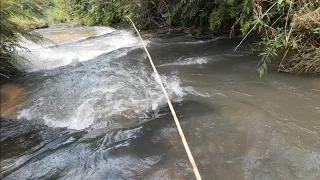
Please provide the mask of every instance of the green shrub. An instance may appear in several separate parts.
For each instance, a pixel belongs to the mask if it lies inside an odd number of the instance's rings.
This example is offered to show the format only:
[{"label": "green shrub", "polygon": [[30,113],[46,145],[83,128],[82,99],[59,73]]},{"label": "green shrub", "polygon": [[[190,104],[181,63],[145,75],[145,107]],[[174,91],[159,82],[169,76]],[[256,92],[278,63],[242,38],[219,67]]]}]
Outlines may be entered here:
[{"label": "green shrub", "polygon": [[[254,15],[256,19],[260,19],[257,22],[256,31],[260,34],[262,38],[258,45],[260,51],[260,55],[262,58],[260,62],[261,65],[258,71],[261,76],[265,74],[267,70],[267,65],[271,63],[277,65],[277,70],[280,71],[290,72],[298,74],[313,74],[315,75],[320,74],[319,50],[320,44],[320,0],[311,0],[275,0],[273,1],[263,1],[259,3],[255,3],[254,6],[257,7]],[[268,8],[266,7],[272,7],[271,9],[265,10],[264,16],[262,18],[263,10]]]},{"label": "green shrub", "polygon": [[70,23],[74,23],[86,25],[95,25],[102,24],[108,26],[112,24],[121,22],[122,21],[127,21],[126,17],[128,16],[135,21],[137,25],[141,28],[145,28],[162,25],[166,23],[164,18],[162,17],[161,13],[165,13],[168,9],[164,0],[157,0],[151,1],[139,0],[135,1],[129,0],[110,0],[106,1],[96,0],[52,0],[53,6],[49,8],[48,13],[50,18],[53,22],[66,21]]},{"label": "green shrub", "polygon": [[320,33],[319,34],[320,26],[320,0],[261,0],[257,1],[247,0],[220,0],[216,1],[204,0],[184,0],[176,3],[171,9],[172,21],[175,25],[191,26],[195,25],[201,29],[209,29],[212,31],[230,29],[230,36],[236,30],[240,30],[246,39],[249,35],[261,37],[257,44],[256,49],[261,57],[260,66],[257,71],[262,77],[267,71],[269,63],[278,66],[277,70],[282,71],[300,74],[319,74],[320,65],[319,61]]}]

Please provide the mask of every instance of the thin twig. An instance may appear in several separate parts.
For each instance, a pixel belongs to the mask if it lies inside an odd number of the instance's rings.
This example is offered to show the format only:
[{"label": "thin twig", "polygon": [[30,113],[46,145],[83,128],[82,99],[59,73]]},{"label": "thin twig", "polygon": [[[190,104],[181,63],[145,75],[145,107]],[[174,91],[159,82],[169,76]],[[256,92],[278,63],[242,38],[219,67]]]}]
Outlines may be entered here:
[{"label": "thin twig", "polygon": [[284,60],[289,50],[289,48],[288,48],[285,53],[278,67],[278,73],[280,70],[280,68],[284,68],[283,63]]},{"label": "thin twig", "polygon": [[289,16],[292,6],[293,2],[291,2],[290,5],[287,15],[286,19],[285,28],[285,35],[286,39],[285,43],[286,41],[285,46],[287,46],[289,40],[289,36],[292,28],[290,29],[289,34],[288,36],[287,33],[287,28]]},{"label": "thin twig", "polygon": [[6,75],[2,73],[0,73],[0,75],[9,79],[9,76]]},{"label": "thin twig", "polygon": [[169,28],[168,26],[169,30],[169,35],[171,31],[171,16],[170,18],[171,14],[170,16],[170,11],[168,6],[164,0],[162,0],[165,5],[167,9],[168,13],[169,17],[168,15],[169,21]]},{"label": "thin twig", "polygon": [[238,24],[239,20],[240,22],[240,19],[239,17],[233,25],[232,24],[231,30],[229,36],[230,40],[231,39],[234,32],[235,25]]},{"label": "thin twig", "polygon": [[129,21],[131,22],[141,41],[143,47],[150,61],[150,63],[153,69],[156,76],[156,78],[164,94],[173,117],[176,125],[183,144],[193,169],[197,180],[201,180],[201,177],[192,154],[188,145],[185,137],[183,132],[176,114],[169,97],[164,87],[161,79],[155,67],[151,57],[140,34],[132,20],[128,17]]},{"label": "thin twig", "polygon": [[247,37],[254,29],[262,18],[266,15],[267,15],[267,14],[277,3],[278,2],[275,3],[267,10],[266,11],[259,19],[255,24],[245,36],[237,46],[234,50],[235,52]]}]

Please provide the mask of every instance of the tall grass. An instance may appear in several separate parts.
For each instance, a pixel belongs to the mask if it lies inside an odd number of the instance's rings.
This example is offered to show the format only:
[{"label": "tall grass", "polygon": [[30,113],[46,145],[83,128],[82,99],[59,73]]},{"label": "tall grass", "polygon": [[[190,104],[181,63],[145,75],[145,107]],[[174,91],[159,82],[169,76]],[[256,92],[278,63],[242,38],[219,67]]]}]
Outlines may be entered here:
[{"label": "tall grass", "polygon": [[[266,72],[268,63],[276,65],[277,71],[281,71],[290,72],[298,74],[313,74],[315,75],[320,74],[320,0],[291,0],[289,1],[279,0],[274,2],[275,6],[268,12],[266,16],[258,21],[258,27],[257,31],[261,34],[262,38],[260,42],[258,42],[258,47],[260,51],[260,55],[262,58],[260,62],[261,66],[258,70],[261,77]],[[263,6],[270,6],[271,2],[263,4],[257,2],[253,4],[256,8],[255,15],[257,18],[263,9]]]}]

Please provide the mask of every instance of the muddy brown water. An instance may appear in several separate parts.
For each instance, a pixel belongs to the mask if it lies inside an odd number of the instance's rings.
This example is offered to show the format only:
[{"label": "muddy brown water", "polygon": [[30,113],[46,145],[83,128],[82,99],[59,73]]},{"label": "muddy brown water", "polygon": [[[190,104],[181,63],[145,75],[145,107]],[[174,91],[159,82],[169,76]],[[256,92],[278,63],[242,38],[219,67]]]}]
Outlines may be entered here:
[{"label": "muddy brown water", "polygon": [[9,116],[13,114],[21,103],[26,99],[26,94],[24,90],[19,84],[13,83],[5,83],[7,84],[0,85],[0,94],[1,98],[0,101],[1,104],[0,108],[1,116]]},{"label": "muddy brown water", "polygon": [[[16,119],[1,118],[1,178],[6,179],[194,179],[193,173],[174,123],[160,90],[153,78],[151,67],[136,38],[128,30],[109,30],[104,34],[99,34],[88,39],[66,42],[66,38],[58,47],[48,47],[33,50],[36,54],[30,55],[37,69],[31,69],[27,76],[12,81],[26,92],[25,101],[20,101],[11,115]],[[320,179],[320,77],[303,77],[280,73],[269,72],[262,80],[253,71],[256,67],[258,57],[246,54],[246,46],[234,53],[233,49],[239,41],[223,38],[201,41],[188,36],[152,38],[146,42],[159,72],[165,80],[165,85],[172,99],[186,137],[203,179],[289,179],[302,179],[311,180]],[[42,66],[47,58],[59,65],[55,69]],[[81,35],[83,28],[60,29],[61,33],[72,30]],[[80,58],[84,51],[93,56],[89,59]],[[103,32],[98,26],[88,30]],[[75,61],[68,60],[71,56],[79,59]],[[81,55],[72,54],[73,49]],[[60,28],[52,29],[56,33]],[[101,51],[108,48],[112,50]],[[47,53],[52,53],[50,58]]]}]

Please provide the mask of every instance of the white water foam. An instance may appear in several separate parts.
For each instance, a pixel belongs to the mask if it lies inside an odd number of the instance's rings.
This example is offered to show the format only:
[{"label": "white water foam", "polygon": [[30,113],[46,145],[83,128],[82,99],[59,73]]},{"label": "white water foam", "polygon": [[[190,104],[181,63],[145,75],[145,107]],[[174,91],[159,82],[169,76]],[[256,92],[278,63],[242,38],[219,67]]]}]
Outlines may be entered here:
[{"label": "white water foam", "polygon": [[193,57],[191,58],[184,58],[186,59],[181,58],[176,62],[163,64],[158,66],[158,67],[167,66],[176,66],[193,65],[199,65],[208,63],[208,58],[204,57]]},{"label": "white water foam", "polygon": [[[24,47],[26,47],[30,50],[40,49],[45,47],[47,48],[51,46],[60,45],[86,39],[86,38],[91,37],[95,37],[105,35],[113,32],[117,30],[116,29],[109,27],[98,26],[88,27],[83,26],[73,27],[61,27],[59,28],[53,25],[49,28],[40,29],[36,30],[36,32],[42,35],[45,39],[46,40],[42,42],[38,44],[39,43],[34,43],[22,37],[21,38],[20,44]],[[65,38],[59,39],[53,39],[50,37],[50,33],[52,37],[52,33],[64,34],[69,36],[69,38],[63,39]],[[18,48],[18,50],[22,50],[20,49]],[[72,35],[75,34],[74,36]]]},{"label": "white water foam", "polygon": [[[141,119],[150,117],[166,104],[164,96],[150,68],[149,62],[145,60],[145,54],[141,53],[143,51],[136,51],[127,56],[119,56],[119,54],[127,54],[128,50],[119,50],[104,55],[99,59],[81,66],[70,66],[52,71],[48,71],[47,79],[39,85],[36,83],[38,87],[24,107],[18,113],[18,119],[26,119],[43,123],[51,127],[66,127],[72,129],[84,129],[98,123],[107,125],[115,123],[119,123],[124,126],[131,126],[137,124]],[[171,99],[176,102],[182,100],[185,94],[182,89],[180,79],[175,75],[161,77],[166,88]],[[89,43],[96,43],[94,39]],[[127,36],[125,33],[123,38]]]},{"label": "white water foam", "polygon": [[194,89],[193,87],[189,86],[187,87],[185,87],[184,90],[185,91],[193,95],[203,97],[209,97],[211,96],[207,93],[206,92],[202,93]]},{"label": "white water foam", "polygon": [[[220,39],[225,39],[222,37],[218,37],[206,40],[196,40],[191,36],[193,35],[188,35],[183,37],[182,37],[183,39],[192,38],[188,40],[190,41],[184,41],[186,40],[181,41],[181,37],[167,39],[167,43],[165,39],[159,38],[153,38],[152,44],[163,45],[182,45],[191,44],[189,45],[203,44],[207,43],[214,42]],[[160,41],[161,41],[161,43],[157,42]]]},{"label": "white water foam", "polygon": [[[49,83],[48,85],[53,89],[49,92],[46,90],[39,92],[38,96],[48,96],[40,102],[32,99],[27,108],[20,111],[17,117],[19,119],[38,120],[42,119],[45,124],[51,127],[65,127],[78,130],[87,128],[102,121],[119,122],[125,125],[131,125],[137,123],[138,119],[148,118],[151,112],[155,113],[166,104],[166,102],[158,84],[155,81],[153,77],[136,77],[132,78],[122,77],[123,81],[113,76],[99,83],[104,85],[86,89],[82,92],[77,92],[73,94],[66,95],[64,91],[73,91],[72,85],[60,89],[54,86],[62,86],[61,82],[56,85]],[[162,76],[163,82],[170,96],[173,101],[181,101],[185,94],[180,86],[181,82],[177,76]],[[57,98],[52,96],[52,94],[57,94]],[[146,71],[141,74],[146,75]],[[80,88],[76,86],[74,88]]]},{"label": "white water foam", "polygon": [[97,32],[98,30],[98,35],[106,33],[110,35],[102,36],[87,40],[83,40],[78,42],[74,42],[62,44],[58,44],[57,46],[43,47],[39,47],[39,45],[28,45],[31,51],[20,51],[19,54],[26,58],[30,63],[25,69],[30,72],[41,70],[46,70],[53,69],[59,67],[90,60],[103,54],[108,53],[115,50],[120,48],[137,46],[139,42],[137,38],[133,36],[130,32],[123,30],[115,31],[107,30],[95,27]]}]

